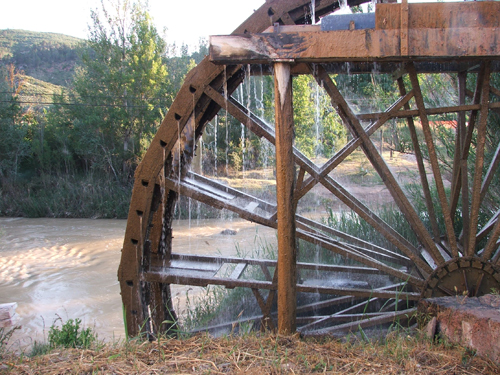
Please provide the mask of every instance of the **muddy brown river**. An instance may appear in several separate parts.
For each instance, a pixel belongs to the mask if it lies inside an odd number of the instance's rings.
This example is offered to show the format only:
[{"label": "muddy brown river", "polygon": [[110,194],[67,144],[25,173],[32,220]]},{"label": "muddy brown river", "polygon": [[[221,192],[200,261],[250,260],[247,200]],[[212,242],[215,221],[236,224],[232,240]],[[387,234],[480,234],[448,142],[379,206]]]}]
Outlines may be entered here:
[{"label": "muddy brown river", "polygon": [[[29,345],[35,340],[42,341],[47,338],[48,329],[59,316],[63,321],[80,318],[86,326],[93,327],[98,334],[99,339],[110,340],[124,337],[122,306],[117,274],[126,223],[126,220],[90,219],[50,219],[0,218],[0,303],[16,302],[21,328],[16,333],[10,344],[22,346]],[[237,247],[241,255],[248,255],[264,241],[273,246],[276,242],[275,231],[243,220],[179,220],[174,223],[174,249],[175,253],[236,255]],[[174,286],[172,291],[177,305],[182,309],[186,286]],[[220,233],[226,229],[234,230],[236,235],[224,235]]]}]

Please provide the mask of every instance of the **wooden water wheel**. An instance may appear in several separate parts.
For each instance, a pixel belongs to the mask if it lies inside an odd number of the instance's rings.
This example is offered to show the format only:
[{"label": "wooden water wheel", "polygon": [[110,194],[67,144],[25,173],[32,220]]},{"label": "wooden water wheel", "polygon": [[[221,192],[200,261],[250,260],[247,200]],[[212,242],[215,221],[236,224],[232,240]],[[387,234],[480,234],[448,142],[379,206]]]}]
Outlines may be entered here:
[{"label": "wooden water wheel", "polygon": [[[190,72],[137,170],[118,275],[129,335],[134,336],[142,332],[154,333],[170,329],[176,319],[170,293],[170,284],[251,288],[269,327],[274,327],[276,318],[270,309],[277,294],[286,299],[285,305],[278,303],[278,319],[288,320],[282,331],[329,333],[393,321],[398,316],[408,316],[414,312],[411,302],[424,297],[463,294],[474,296],[500,289],[500,227],[496,169],[500,160],[500,146],[494,130],[498,124],[500,90],[494,87],[500,59],[500,48],[497,44],[500,4],[493,2],[414,4],[377,4],[373,25],[359,29],[352,19],[345,30],[321,30],[315,22],[339,8],[339,2],[331,0],[316,0],[314,11],[309,0],[269,0],[229,36],[212,39],[211,54]],[[286,106],[276,112],[276,126],[269,126],[232,95],[250,73],[280,71],[283,77],[310,74],[329,96],[333,109],[349,132],[347,142],[319,166],[283,137],[282,125],[294,126]],[[213,177],[190,170],[197,143],[207,125],[222,109],[243,124],[247,130],[276,146],[277,172],[278,200],[269,201],[223,184]],[[216,208],[230,210],[244,219],[278,230],[278,239],[287,238],[277,251],[289,252],[280,260],[248,259],[177,254],[172,245],[172,227],[175,205],[181,195]],[[343,186],[336,173],[355,152],[362,154],[392,200],[392,205],[415,238],[413,242],[382,218],[378,211]],[[399,94],[384,110],[356,113],[331,75],[350,76],[374,72],[392,75]],[[360,234],[348,234],[317,219],[298,214],[296,209],[302,199],[316,186],[321,186],[333,199],[383,237],[388,245],[377,245]],[[417,207],[411,195],[380,148],[380,131],[394,126],[394,121],[405,124],[416,183],[424,208]],[[393,282],[379,287],[312,285],[301,280],[300,272],[313,269],[345,278],[383,274]],[[432,107],[425,99],[421,88],[422,76],[445,72],[452,78],[449,89],[456,101]],[[296,238],[325,249],[352,263],[318,264],[296,262]],[[444,145],[435,130],[435,117],[448,114],[452,120],[444,129],[452,135],[453,143]],[[296,306],[296,292],[324,294],[322,301]],[[242,277],[248,265],[261,267],[263,276],[260,280]],[[443,165],[439,152],[445,145],[454,155],[448,166]],[[235,268],[229,277],[215,276],[223,264],[232,264]],[[377,311],[365,312],[365,306],[377,299],[385,301]],[[351,8],[364,1],[348,1]],[[287,206],[280,213],[280,198]],[[252,69],[251,64],[259,64],[259,69]]]}]

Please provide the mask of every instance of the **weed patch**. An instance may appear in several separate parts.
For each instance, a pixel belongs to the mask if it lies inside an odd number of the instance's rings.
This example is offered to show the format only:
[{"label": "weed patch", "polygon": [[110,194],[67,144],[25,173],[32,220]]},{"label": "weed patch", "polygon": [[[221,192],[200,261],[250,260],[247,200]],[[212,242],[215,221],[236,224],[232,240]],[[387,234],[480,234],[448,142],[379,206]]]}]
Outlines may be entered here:
[{"label": "weed patch", "polygon": [[[80,330],[81,320],[77,318],[78,319],[70,319],[63,323],[62,323],[60,328],[54,324],[50,328],[48,337],[49,345],[52,348],[62,347],[65,348],[76,348],[89,349],[93,344],[97,342],[97,336],[90,327]],[[62,322],[61,318],[57,319]]]}]

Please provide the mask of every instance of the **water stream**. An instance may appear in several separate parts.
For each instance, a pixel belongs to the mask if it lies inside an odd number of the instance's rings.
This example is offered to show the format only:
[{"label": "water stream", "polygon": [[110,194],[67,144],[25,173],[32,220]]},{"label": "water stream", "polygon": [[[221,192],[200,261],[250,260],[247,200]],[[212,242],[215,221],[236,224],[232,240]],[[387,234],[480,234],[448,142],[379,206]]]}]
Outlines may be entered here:
[{"label": "water stream", "polygon": [[[124,337],[121,299],[117,273],[126,224],[126,220],[50,219],[0,218],[0,303],[17,302],[22,329],[17,331],[12,341],[21,346],[30,345],[33,340],[42,341],[47,338],[48,329],[59,315],[63,321],[79,318],[88,326],[95,328],[100,339],[110,340]],[[275,241],[274,231],[240,219],[229,221],[219,220],[197,220],[190,223],[186,220],[174,221],[174,248],[176,253],[204,254],[229,256],[236,255],[236,245],[248,254],[255,245],[256,236],[265,236],[267,241]],[[181,304],[187,286],[172,286],[172,294]],[[220,233],[227,228],[237,233],[229,236]]]}]

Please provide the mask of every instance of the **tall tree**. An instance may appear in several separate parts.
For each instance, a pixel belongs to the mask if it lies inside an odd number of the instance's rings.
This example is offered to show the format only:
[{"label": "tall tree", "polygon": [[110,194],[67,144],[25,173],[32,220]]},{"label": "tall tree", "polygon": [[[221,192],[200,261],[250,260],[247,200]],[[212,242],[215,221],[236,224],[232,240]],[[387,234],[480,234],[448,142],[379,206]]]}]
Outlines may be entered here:
[{"label": "tall tree", "polygon": [[29,133],[32,117],[28,108],[23,109],[20,104],[19,97],[24,81],[24,77],[23,72],[16,71],[14,65],[10,65],[6,68],[0,68],[0,181],[4,178],[11,177],[15,180],[18,174],[21,163],[30,153]]},{"label": "tall tree", "polygon": [[83,65],[75,80],[75,100],[80,105],[75,107],[74,124],[80,143],[76,148],[77,154],[92,168],[102,168],[114,174],[117,180],[121,174],[125,178],[129,177],[155,133],[171,100],[167,93],[168,83],[168,73],[162,59],[166,49],[166,43],[159,35],[144,4],[127,0],[118,0],[114,2],[101,0],[102,7],[101,11],[93,11],[88,47],[82,58]]}]

